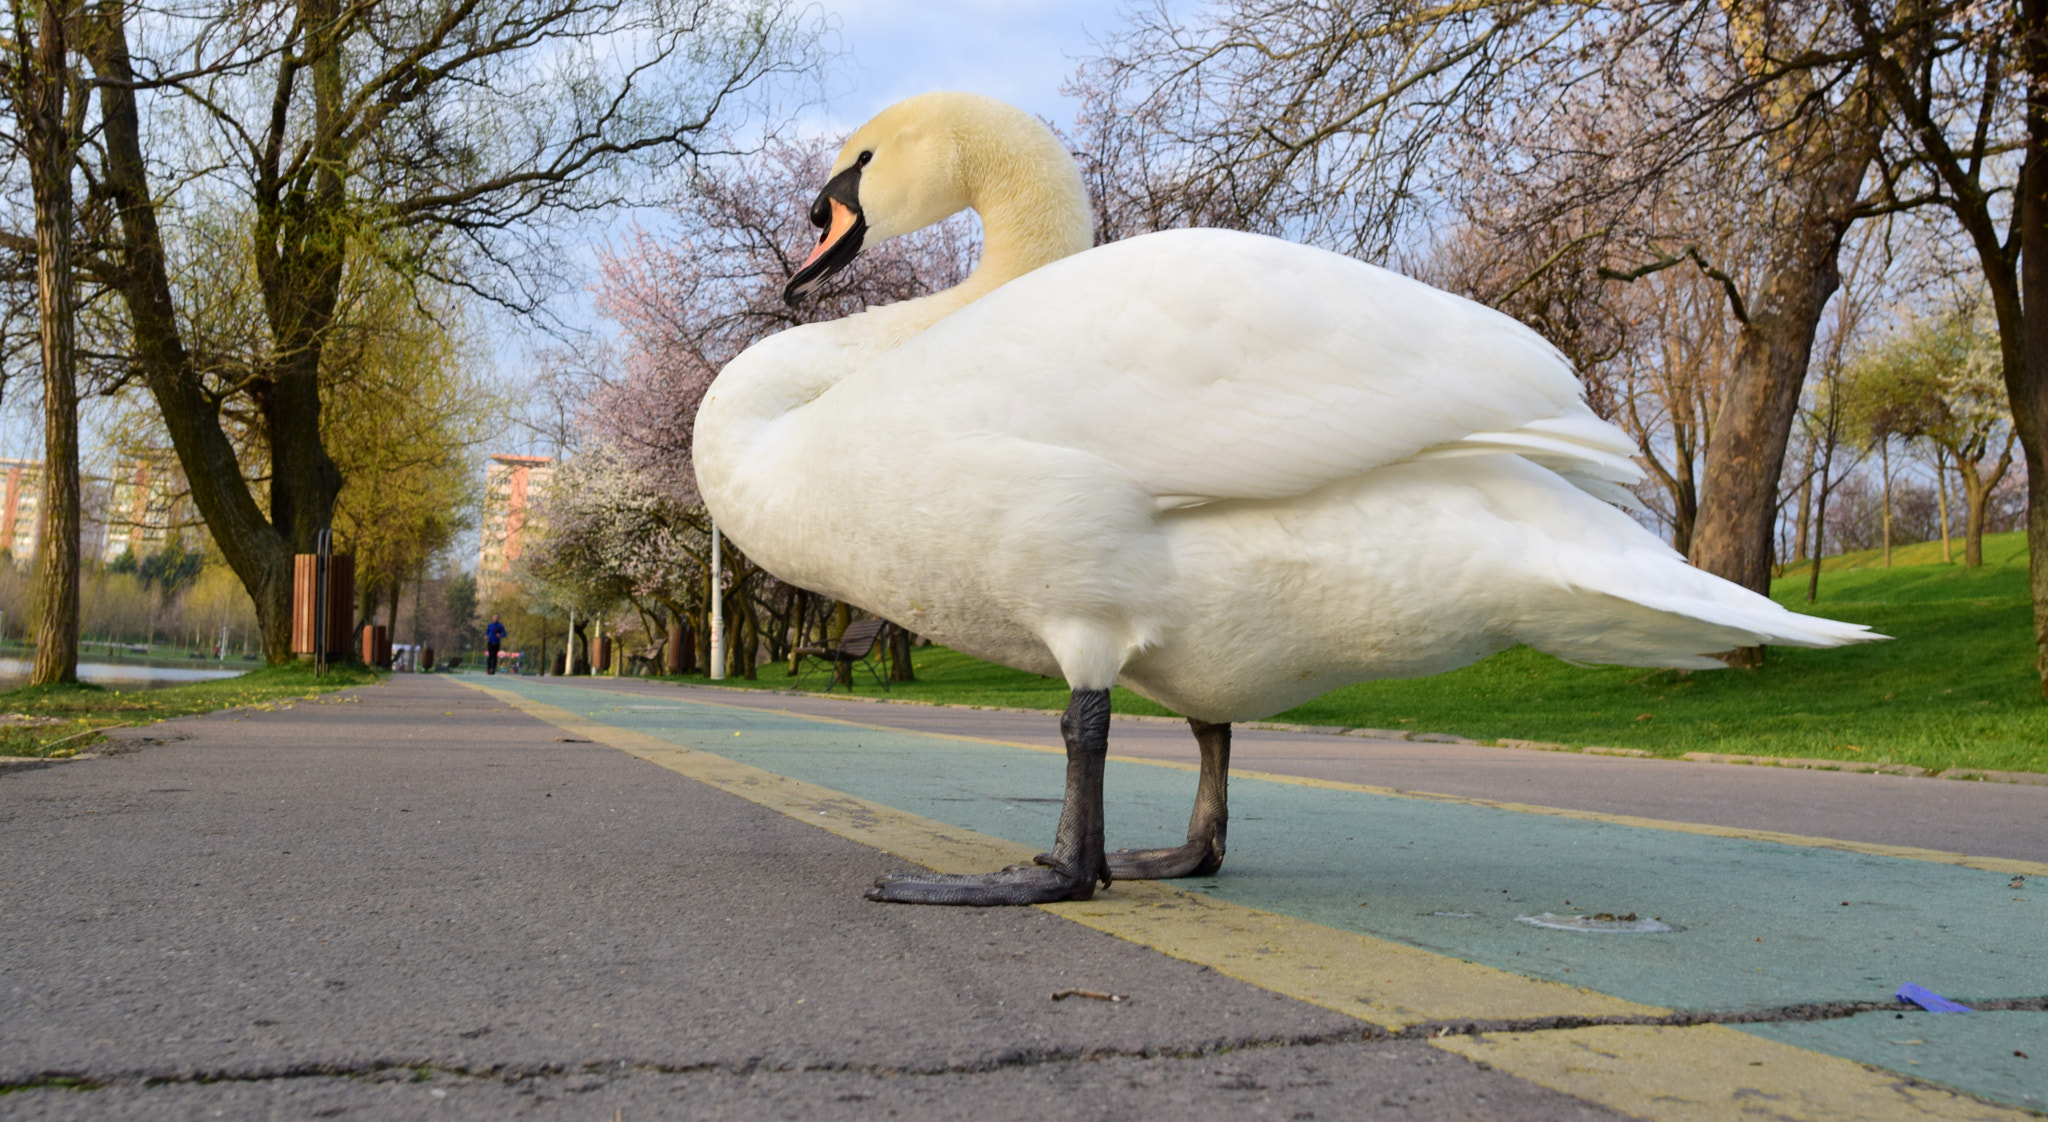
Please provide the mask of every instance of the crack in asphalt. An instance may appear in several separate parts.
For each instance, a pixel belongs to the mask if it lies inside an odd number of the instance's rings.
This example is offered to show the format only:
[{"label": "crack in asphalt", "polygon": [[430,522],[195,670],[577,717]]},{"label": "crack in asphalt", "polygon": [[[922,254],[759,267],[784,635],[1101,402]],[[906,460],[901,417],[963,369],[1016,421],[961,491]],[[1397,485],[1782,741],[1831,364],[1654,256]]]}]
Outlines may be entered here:
[{"label": "crack in asphalt", "polygon": [[310,1062],[255,1069],[93,1075],[78,1071],[48,1071],[24,1080],[0,1084],[0,1094],[36,1089],[93,1090],[119,1083],[153,1086],[251,1083],[300,1078],[369,1078],[407,1072],[421,1083],[436,1075],[515,1082],[538,1079],[636,1074],[745,1076],[757,1074],[860,1074],[883,1077],[959,1075],[1108,1059],[1194,1059],[1246,1050],[1394,1040],[1395,1036],[1370,1025],[1333,1032],[1221,1040],[1183,1047],[1135,1049],[1121,1048],[1028,1049],[1004,1052],[967,1063],[920,1065],[863,1063],[855,1061],[796,1063],[752,1058],[740,1062],[720,1061],[680,1064],[625,1059],[584,1061],[579,1063],[456,1065],[426,1061],[377,1060],[351,1064]]},{"label": "crack in asphalt", "polygon": [[[1719,1011],[1679,1011],[1659,1016],[1567,1016],[1500,1020],[1470,1019],[1421,1022],[1393,1033],[1369,1024],[1334,1032],[1218,1040],[1172,1048],[1017,1049],[963,1064],[901,1065],[839,1061],[801,1064],[753,1058],[742,1062],[710,1061],[688,1065],[624,1059],[535,1064],[453,1065],[429,1061],[376,1060],[358,1063],[305,1062],[258,1069],[219,1069],[173,1073],[157,1071],[96,1074],[79,1070],[46,1070],[28,1078],[0,1083],[0,1095],[44,1089],[92,1091],[116,1084],[135,1084],[143,1087],[265,1082],[286,1079],[321,1078],[373,1079],[407,1072],[416,1083],[442,1076],[506,1082],[634,1074],[747,1076],[757,1074],[858,1074],[882,1077],[969,1075],[1058,1064],[1118,1059],[1199,1059],[1237,1051],[1436,1039],[1457,1035],[1551,1031],[1603,1026],[1685,1027],[1706,1024],[1755,1024],[1833,1020],[1868,1012],[1914,1012],[1919,1007],[1899,1002],[1865,1001],[1810,1003],[1755,1010]],[[1974,1011],[2048,1011],[2048,995],[2022,998],[1965,1000]]]},{"label": "crack in asphalt", "polygon": [[[1498,1020],[1476,1019],[1425,1022],[1410,1026],[1393,1035],[1399,1038],[1435,1038],[1452,1035],[1476,1035],[1491,1032],[1527,1032],[1613,1025],[1685,1027],[1704,1024],[1747,1024],[1804,1022],[1840,1019],[1866,1012],[1921,1012],[1919,1006],[1897,1001],[1807,1003],[1761,1009],[1726,1011],[1681,1010],[1662,1015],[1568,1016]],[[2048,996],[1961,1000],[1974,1011],[2048,1011]]]}]

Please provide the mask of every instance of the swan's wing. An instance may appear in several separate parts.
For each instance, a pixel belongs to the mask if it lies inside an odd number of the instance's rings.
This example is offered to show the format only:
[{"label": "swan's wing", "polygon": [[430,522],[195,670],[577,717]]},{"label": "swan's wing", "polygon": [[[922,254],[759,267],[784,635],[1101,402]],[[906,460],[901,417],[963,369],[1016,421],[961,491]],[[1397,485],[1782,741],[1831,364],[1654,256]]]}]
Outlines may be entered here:
[{"label": "swan's wing", "polygon": [[890,396],[955,432],[986,431],[1088,452],[1118,465],[1167,508],[1232,498],[1278,498],[1406,459],[1515,452],[1589,486],[1613,492],[1641,477],[1625,435],[1590,412],[1566,360],[1528,327],[1480,305],[1342,256],[1273,239],[1223,231],[1189,230],[1140,237],[1062,260],[1011,282],[933,327],[869,373],[892,380]]}]

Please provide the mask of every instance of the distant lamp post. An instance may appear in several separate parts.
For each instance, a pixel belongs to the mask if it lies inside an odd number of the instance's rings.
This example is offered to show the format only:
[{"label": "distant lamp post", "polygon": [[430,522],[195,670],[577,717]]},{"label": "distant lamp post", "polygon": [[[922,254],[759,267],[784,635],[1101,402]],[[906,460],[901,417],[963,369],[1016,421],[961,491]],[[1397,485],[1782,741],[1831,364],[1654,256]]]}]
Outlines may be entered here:
[{"label": "distant lamp post", "polygon": [[722,552],[720,532],[714,520],[711,530],[710,648],[710,663],[707,674],[712,681],[722,680],[725,676],[724,627],[722,600]]},{"label": "distant lamp post", "polygon": [[[314,670],[316,677],[323,676],[327,665],[328,633],[334,622],[329,618],[329,605],[332,558],[332,529],[322,529],[316,532],[315,553]],[[154,639],[154,626],[152,618],[151,633],[146,641],[146,645]]]}]

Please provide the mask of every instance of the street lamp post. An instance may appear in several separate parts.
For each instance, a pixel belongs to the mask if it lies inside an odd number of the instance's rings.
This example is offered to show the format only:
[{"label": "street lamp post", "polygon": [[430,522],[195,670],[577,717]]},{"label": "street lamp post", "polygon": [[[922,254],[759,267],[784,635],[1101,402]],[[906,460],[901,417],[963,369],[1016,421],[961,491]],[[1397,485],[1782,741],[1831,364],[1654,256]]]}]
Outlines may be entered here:
[{"label": "street lamp post", "polygon": [[710,664],[707,674],[712,681],[722,680],[725,676],[724,627],[722,596],[722,557],[721,534],[714,521],[711,530],[710,648]]}]

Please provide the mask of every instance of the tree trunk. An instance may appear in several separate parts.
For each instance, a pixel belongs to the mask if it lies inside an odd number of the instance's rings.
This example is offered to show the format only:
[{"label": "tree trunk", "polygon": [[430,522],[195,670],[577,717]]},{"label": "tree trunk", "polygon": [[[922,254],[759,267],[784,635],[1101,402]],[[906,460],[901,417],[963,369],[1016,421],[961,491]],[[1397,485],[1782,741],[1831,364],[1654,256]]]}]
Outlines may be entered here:
[{"label": "tree trunk", "polygon": [[2039,694],[2048,699],[2048,447],[2043,425],[2048,422],[2048,0],[2020,0],[2016,34],[2027,80],[2025,110],[2029,143],[2021,173],[2015,236],[2021,247],[2019,287],[2020,362],[2005,361],[2004,370],[2013,419],[2023,450],[2028,498],[2027,531]]},{"label": "tree trunk", "polygon": [[1813,523],[1812,555],[1805,601],[1810,604],[1816,602],[1822,562],[1824,556],[1825,512],[1831,489],[1830,476],[1835,447],[1833,430],[1831,425],[1828,443],[1823,454],[1820,470],[1819,486]]},{"label": "tree trunk", "polygon": [[1974,470],[1970,470],[1963,476],[1966,503],[1964,564],[1967,571],[1981,568],[1983,563],[1982,541],[1988,510],[1989,487],[1980,482]]},{"label": "tree trunk", "polygon": [[373,582],[366,582],[361,585],[358,598],[357,614],[352,627],[358,632],[363,624],[373,622],[383,601],[381,584]]},{"label": "tree trunk", "polygon": [[1811,528],[1810,523],[1812,508],[1815,449],[1809,446],[1806,453],[1805,471],[1800,488],[1798,510],[1796,518],[1795,535],[1791,560],[1795,562],[1809,559],[1808,554]]},{"label": "tree trunk", "polygon": [[[1843,226],[1834,222],[1807,220],[1796,258],[1780,257],[1765,290],[1766,296],[1740,330],[1733,364],[1706,456],[1701,509],[1692,540],[1691,559],[1698,567],[1757,592],[1768,595],[1778,481],[1822,308],[1840,283],[1835,260]],[[1762,664],[1762,648],[1741,648],[1722,657],[1732,666],[1753,668]]]},{"label": "tree trunk", "polygon": [[1988,473],[1980,469],[1981,455],[1976,459],[1965,459],[1960,453],[1956,453],[1957,474],[1963,485],[1966,506],[1965,517],[1965,569],[1978,569],[1983,565],[1982,541],[1988,516],[1988,504],[1991,493],[1998,485],[2011,465],[2013,437],[2009,435],[1997,461]]},{"label": "tree trunk", "polygon": [[1893,526],[1892,476],[1889,467],[1889,436],[1880,439],[1882,495],[1882,520],[1883,558],[1884,568],[1892,568]]},{"label": "tree trunk", "polygon": [[35,61],[21,75],[33,194],[45,436],[40,545],[37,572],[37,647],[29,684],[42,685],[77,681],[79,610],[79,496],[75,318],[73,302],[72,249],[73,204],[70,84],[66,28],[70,5],[62,0],[40,0]]},{"label": "tree trunk", "polygon": [[[1701,510],[1689,555],[1698,567],[1767,596],[1783,462],[1822,312],[1841,283],[1837,257],[1882,127],[1867,80],[1860,80],[1838,108],[1819,120],[1806,117],[1808,91],[1788,79],[1761,84],[1757,97],[1762,119],[1776,125],[1765,145],[1778,213],[1758,217],[1774,234],[1747,309],[1736,309],[1740,326],[1729,375],[1706,449]],[[1732,24],[1746,67],[1770,70],[1761,27],[1746,17]],[[1722,657],[1734,667],[1761,666],[1762,648],[1741,648]]]},{"label": "tree trunk", "polygon": [[1673,476],[1670,488],[1674,510],[1673,548],[1683,554],[1690,552],[1699,517],[1698,481],[1695,477],[1695,463],[1688,442],[1680,441],[1673,457]]},{"label": "tree trunk", "polygon": [[92,9],[98,27],[88,43],[90,59],[99,78],[104,158],[102,186],[119,214],[121,243],[117,248],[117,283],[127,312],[136,361],[168,431],[197,508],[224,557],[248,591],[256,611],[264,656],[271,665],[291,662],[292,547],[270,524],[244,479],[235,447],[184,345],[170,285],[167,257],[154,208],[154,198],[140,144],[140,125],[122,3],[110,0]]},{"label": "tree trunk", "polygon": [[1936,449],[1937,486],[1941,540],[1943,549],[1943,564],[1952,564],[1951,528],[1946,453],[1938,445]]},{"label": "tree trunk", "polygon": [[1774,259],[1761,295],[1739,331],[1732,365],[1706,454],[1701,506],[1691,544],[1691,559],[1701,568],[1759,593],[1768,593],[1778,483],[1815,336],[1825,305],[1841,283],[1836,258],[1846,221],[1835,217],[1853,201],[1853,189],[1824,214],[1803,218]]},{"label": "tree trunk", "polygon": [[891,628],[890,643],[890,680],[898,682],[915,681],[915,674],[911,659],[913,635],[900,626]]},{"label": "tree trunk", "polygon": [[739,667],[741,675],[745,680],[756,680],[758,676],[758,656],[761,643],[758,611],[753,598],[736,589],[741,611],[743,650]]}]

